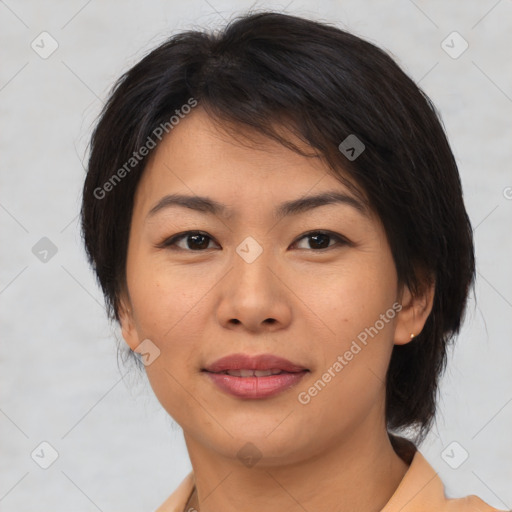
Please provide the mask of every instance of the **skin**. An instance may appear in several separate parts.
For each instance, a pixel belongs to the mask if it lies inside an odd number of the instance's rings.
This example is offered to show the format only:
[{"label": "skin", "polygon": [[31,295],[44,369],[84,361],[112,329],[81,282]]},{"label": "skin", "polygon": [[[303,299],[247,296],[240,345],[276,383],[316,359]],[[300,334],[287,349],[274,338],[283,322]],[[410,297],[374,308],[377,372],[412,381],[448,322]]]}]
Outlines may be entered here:
[{"label": "skin", "polygon": [[[182,428],[196,480],[197,495],[200,512],[337,510],[379,511],[391,497],[409,467],[391,448],[384,420],[385,376],[394,344],[404,344],[421,331],[432,307],[433,285],[420,296],[414,298],[406,287],[399,288],[396,270],[383,227],[372,211],[368,218],[347,204],[325,205],[276,221],[271,214],[276,204],[333,189],[355,197],[318,158],[307,158],[255,133],[245,132],[253,144],[243,144],[198,107],[175,127],[152,154],[136,192],[127,257],[126,284],[120,313],[123,338],[133,351],[147,338],[158,347],[160,354],[146,369],[149,381],[160,403]],[[311,370],[298,385],[270,398],[249,401],[228,395],[215,386],[201,369],[224,355],[241,352],[252,354],[274,353]],[[306,405],[299,403],[298,394],[309,389],[360,334],[398,301],[403,309]],[[148,211],[166,194],[205,195],[231,208],[229,216],[211,215],[180,207],[169,207],[148,218]],[[254,238],[264,251],[253,263],[247,263],[235,250],[248,235]],[[182,238],[175,247],[156,248],[160,242],[186,230],[200,230],[210,237],[198,240]],[[327,237],[328,250],[303,234],[312,230],[328,230],[350,240],[350,245]],[[254,443],[263,458],[249,468],[236,455],[247,442]]]}]

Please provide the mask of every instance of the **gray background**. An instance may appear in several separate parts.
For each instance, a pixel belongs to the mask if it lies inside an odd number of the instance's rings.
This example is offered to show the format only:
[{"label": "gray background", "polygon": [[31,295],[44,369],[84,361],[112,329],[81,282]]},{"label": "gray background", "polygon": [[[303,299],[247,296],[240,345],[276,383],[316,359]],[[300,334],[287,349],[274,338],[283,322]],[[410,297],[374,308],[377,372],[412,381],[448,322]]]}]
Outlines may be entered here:
[{"label": "gray background", "polygon": [[[0,223],[1,227],[0,306],[2,332],[0,358],[0,508],[3,512],[36,510],[139,511],[155,509],[191,469],[179,427],[163,412],[146,381],[116,362],[116,332],[106,320],[102,296],[86,263],[79,232],[78,215],[87,144],[92,125],[114,80],[148,51],[176,30],[218,26],[249,7],[268,8],[333,22],[389,50],[407,72],[422,86],[439,108],[461,172],[468,212],[474,227],[478,267],[476,297],[471,298],[468,316],[443,380],[436,426],[421,450],[443,479],[448,496],[475,494],[499,509],[512,509],[512,360],[511,327],[512,291],[510,219],[512,211],[510,153],[512,106],[512,4],[511,0],[453,1],[342,1],[240,2],[216,0],[172,1],[28,1],[0,0],[1,61],[0,100],[2,127],[0,135]],[[41,468],[30,456],[43,440],[51,444],[60,456],[47,470]],[[58,42],[58,49],[45,60],[30,47],[33,40],[40,46],[43,30]],[[31,250],[45,236],[58,250],[41,261]],[[455,59],[464,42],[448,37],[452,57],[442,48],[442,41],[456,30],[470,46]],[[448,465],[460,457],[465,449],[470,456],[457,470]],[[50,451],[38,448],[39,460],[47,460]],[[52,48],[47,38],[43,48]]]}]

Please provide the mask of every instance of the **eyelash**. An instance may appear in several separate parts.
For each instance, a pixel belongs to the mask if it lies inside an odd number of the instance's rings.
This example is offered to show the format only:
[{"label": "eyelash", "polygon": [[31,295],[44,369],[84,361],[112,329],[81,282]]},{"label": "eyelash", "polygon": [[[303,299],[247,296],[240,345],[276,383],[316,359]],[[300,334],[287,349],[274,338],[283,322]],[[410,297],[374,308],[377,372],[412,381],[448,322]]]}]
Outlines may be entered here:
[{"label": "eyelash", "polygon": [[[182,239],[186,239],[188,236],[195,235],[200,235],[208,238],[213,241],[215,240],[203,231],[187,231],[186,232],[176,235],[170,238],[165,239],[154,247],[159,248],[166,248],[174,250],[189,252],[204,252],[207,250],[197,250],[185,249],[177,247],[176,243]],[[315,252],[324,252],[336,247],[336,245],[354,245],[347,239],[340,235],[330,231],[320,230],[310,231],[300,236],[292,245],[294,245],[304,238],[312,237],[314,235],[326,235],[338,242],[338,243],[326,248],[318,249],[305,249]]]}]

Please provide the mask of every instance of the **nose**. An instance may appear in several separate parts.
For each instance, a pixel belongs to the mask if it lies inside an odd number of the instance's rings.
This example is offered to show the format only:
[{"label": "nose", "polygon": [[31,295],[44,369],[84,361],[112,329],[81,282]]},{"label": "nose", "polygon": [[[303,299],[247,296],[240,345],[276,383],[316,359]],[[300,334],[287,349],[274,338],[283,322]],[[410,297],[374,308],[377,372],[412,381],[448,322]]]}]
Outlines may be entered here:
[{"label": "nose", "polygon": [[247,245],[241,244],[234,255],[232,268],[223,280],[219,288],[221,295],[217,311],[217,317],[223,327],[231,329],[247,330],[253,333],[262,332],[273,332],[286,328],[289,324],[292,316],[291,307],[291,291],[286,285],[286,277],[271,251],[264,250],[260,244],[256,245],[251,240]]}]

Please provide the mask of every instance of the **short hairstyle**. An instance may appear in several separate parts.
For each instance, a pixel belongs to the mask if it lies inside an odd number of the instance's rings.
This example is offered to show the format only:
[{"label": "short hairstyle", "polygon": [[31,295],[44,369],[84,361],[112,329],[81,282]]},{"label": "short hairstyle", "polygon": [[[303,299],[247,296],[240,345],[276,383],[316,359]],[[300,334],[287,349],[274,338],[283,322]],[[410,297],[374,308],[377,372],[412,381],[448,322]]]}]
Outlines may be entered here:
[{"label": "short hairstyle", "polygon": [[[359,37],[329,24],[274,12],[251,12],[232,20],[219,32],[189,30],[173,35],[121,76],[114,86],[92,134],[81,212],[81,226],[86,252],[104,294],[109,318],[119,322],[120,296],[126,285],[126,258],[135,191],[149,157],[138,154],[155,136],[157,126],[171,133],[170,117],[195,101],[223,126],[232,125],[252,129],[304,155],[279,128],[287,127],[323,159],[334,176],[354,190],[347,177],[363,192],[368,204],[382,221],[397,270],[399,286],[407,285],[413,294],[421,293],[427,283],[436,282],[432,310],[421,333],[407,345],[394,345],[386,379],[386,422],[388,431],[415,428],[417,440],[423,440],[431,427],[435,414],[439,379],[446,365],[447,345],[459,331],[465,313],[468,293],[474,282],[475,267],[472,229],[464,204],[459,173],[437,110],[428,97],[385,51]],[[338,146],[351,134],[364,144],[364,150],[356,159]]]}]

